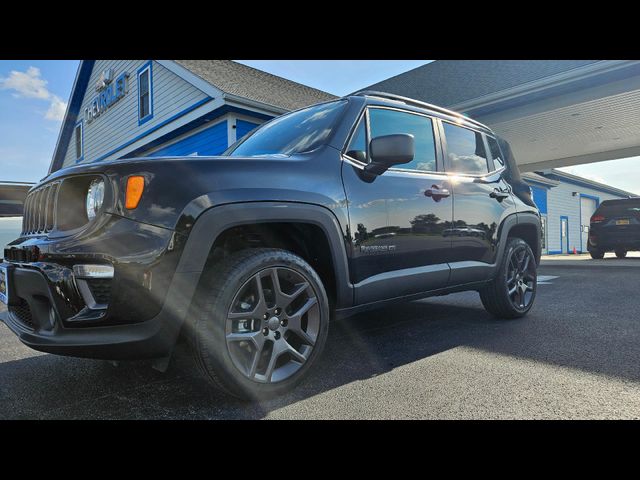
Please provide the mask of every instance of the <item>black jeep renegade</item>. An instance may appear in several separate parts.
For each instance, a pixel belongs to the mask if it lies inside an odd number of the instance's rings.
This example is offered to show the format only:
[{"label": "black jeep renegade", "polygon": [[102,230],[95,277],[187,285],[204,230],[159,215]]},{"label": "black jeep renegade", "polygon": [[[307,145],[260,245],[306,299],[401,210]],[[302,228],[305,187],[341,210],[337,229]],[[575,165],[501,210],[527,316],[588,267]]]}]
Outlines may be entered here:
[{"label": "black jeep renegade", "polygon": [[252,398],[277,394],[297,384],[322,352],[331,320],[387,303],[476,289],[486,309],[499,318],[518,318],[530,311],[536,294],[536,270],[540,256],[540,219],[527,184],[522,181],[508,144],[480,123],[450,111],[402,97],[376,92],[363,92],[299,110],[269,121],[216,157],[144,158],[80,165],[56,171],[31,190],[26,201],[22,234],[6,248],[0,270],[0,298],[8,304],[7,326],[27,345],[43,352],[114,360],[150,358],[166,364],[179,337],[190,340],[198,365],[215,384],[235,395]]}]

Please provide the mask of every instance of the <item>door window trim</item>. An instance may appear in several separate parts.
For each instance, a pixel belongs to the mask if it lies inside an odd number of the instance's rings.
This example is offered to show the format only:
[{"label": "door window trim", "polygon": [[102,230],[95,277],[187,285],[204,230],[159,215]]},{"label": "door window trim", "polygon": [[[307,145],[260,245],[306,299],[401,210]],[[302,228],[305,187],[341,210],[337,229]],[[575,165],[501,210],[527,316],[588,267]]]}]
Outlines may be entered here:
[{"label": "door window trim", "polygon": [[346,153],[360,125],[360,121],[365,121],[365,132],[367,148],[366,154],[368,163],[370,163],[369,146],[371,140],[370,119],[369,112],[373,109],[391,110],[424,117],[431,119],[435,153],[436,171],[427,171],[394,167],[389,168],[386,172],[415,174],[424,175],[445,174],[442,143],[437,122],[439,118],[432,115],[400,108],[380,105],[366,105],[354,125],[355,125],[349,136],[342,153],[343,158],[349,163],[358,168],[363,169],[366,164],[347,155]]},{"label": "door window trim", "polygon": [[506,167],[506,158],[500,146],[500,142],[498,142],[497,137],[494,135],[483,133],[483,135],[485,138],[485,147],[489,156],[487,159],[488,163],[490,159],[491,163],[487,165],[495,167],[495,162],[492,154],[489,143],[489,138],[491,138],[495,141],[501,156],[503,163],[501,167],[496,169],[490,170],[489,174],[495,172],[504,170]]}]

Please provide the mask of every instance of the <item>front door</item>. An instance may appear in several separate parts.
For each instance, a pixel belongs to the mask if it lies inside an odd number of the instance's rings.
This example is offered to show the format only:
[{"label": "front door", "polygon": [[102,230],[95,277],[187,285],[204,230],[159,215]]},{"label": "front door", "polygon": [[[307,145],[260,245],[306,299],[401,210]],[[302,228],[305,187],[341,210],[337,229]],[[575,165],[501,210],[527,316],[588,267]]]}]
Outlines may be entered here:
[{"label": "front door", "polygon": [[569,247],[568,224],[568,217],[561,217],[560,222],[561,230],[560,235],[561,233],[561,249],[562,253],[569,253]]},{"label": "front door", "polygon": [[[436,139],[433,119],[427,116],[394,109],[376,108],[369,109],[354,134],[345,155],[343,165],[343,180],[348,201],[352,246],[351,271],[357,304],[419,293],[443,287],[447,284],[449,273],[448,263],[451,241],[443,232],[453,219],[453,199],[446,193],[449,188],[446,175],[438,171],[439,143]],[[371,178],[363,174],[362,168],[369,159],[367,146],[372,137],[405,132],[414,135],[416,152],[413,162]]]},{"label": "front door", "polygon": [[451,179],[454,198],[454,222],[446,231],[452,242],[450,285],[457,285],[485,280],[491,275],[497,261],[498,229],[505,217],[515,212],[515,203],[511,195],[510,186],[505,182],[500,173],[504,165],[503,156],[495,139],[479,132],[444,121],[442,121],[443,145],[446,160],[445,167]]}]

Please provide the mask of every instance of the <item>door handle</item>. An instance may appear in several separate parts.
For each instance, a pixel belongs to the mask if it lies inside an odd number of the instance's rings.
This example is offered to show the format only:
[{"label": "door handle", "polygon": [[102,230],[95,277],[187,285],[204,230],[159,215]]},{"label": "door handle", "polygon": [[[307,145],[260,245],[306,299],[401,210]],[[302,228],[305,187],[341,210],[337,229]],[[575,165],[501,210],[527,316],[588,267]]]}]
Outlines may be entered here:
[{"label": "door handle", "polygon": [[502,189],[495,188],[489,195],[490,197],[495,199],[499,201],[500,202],[506,198],[509,197],[509,193],[510,192],[501,190]]},{"label": "door handle", "polygon": [[451,195],[450,191],[442,185],[439,186],[434,184],[430,188],[425,190],[424,195],[428,197],[433,198],[434,201],[438,202],[443,198],[448,197]]}]

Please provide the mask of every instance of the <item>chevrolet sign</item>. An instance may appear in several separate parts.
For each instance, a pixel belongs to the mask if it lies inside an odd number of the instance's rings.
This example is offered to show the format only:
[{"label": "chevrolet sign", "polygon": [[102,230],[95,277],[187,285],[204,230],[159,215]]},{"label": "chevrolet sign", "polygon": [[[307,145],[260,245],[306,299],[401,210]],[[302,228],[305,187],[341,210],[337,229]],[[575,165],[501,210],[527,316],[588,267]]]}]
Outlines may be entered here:
[{"label": "chevrolet sign", "polygon": [[102,73],[99,79],[96,83],[96,90],[98,94],[84,111],[84,117],[87,124],[91,123],[95,119],[99,116],[104,113],[113,105],[123,98],[128,92],[128,79],[129,75],[126,71],[113,80],[113,69],[108,69]]}]

